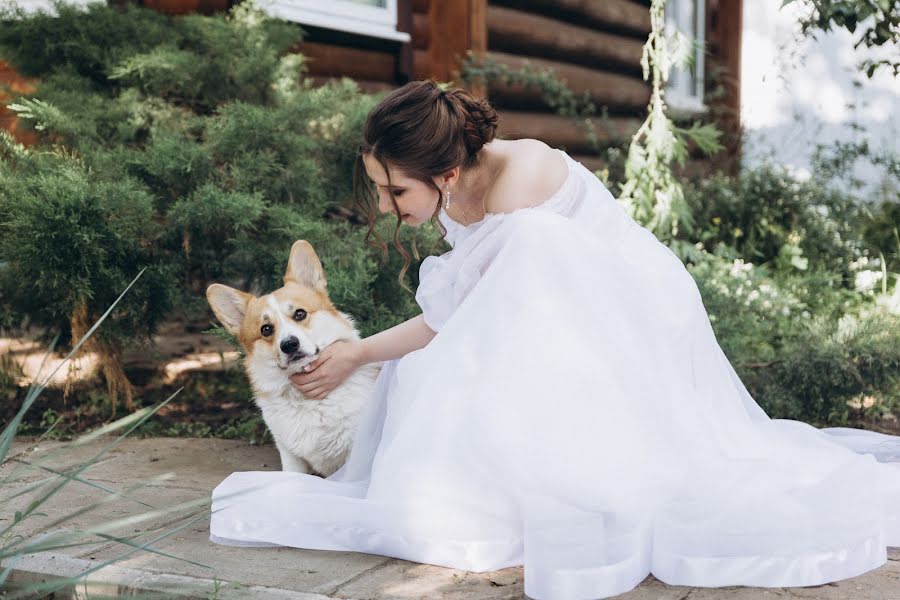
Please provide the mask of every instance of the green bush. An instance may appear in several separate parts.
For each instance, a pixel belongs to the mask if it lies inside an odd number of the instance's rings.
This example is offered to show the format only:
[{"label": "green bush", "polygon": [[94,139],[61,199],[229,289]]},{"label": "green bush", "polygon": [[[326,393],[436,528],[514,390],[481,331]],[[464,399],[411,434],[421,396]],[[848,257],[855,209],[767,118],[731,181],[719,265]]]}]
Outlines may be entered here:
[{"label": "green bush", "polygon": [[888,270],[882,259],[869,256],[881,252],[865,207],[846,193],[825,189],[813,182],[801,182],[781,171],[764,168],[746,171],[738,178],[719,175],[691,185],[686,193],[697,216],[697,227],[671,244],[695,278],[719,342],[744,383],[770,416],[805,420],[820,425],[846,424],[851,416],[861,416],[850,406],[866,396],[878,399],[873,410],[887,411],[900,406],[898,383],[900,356],[900,307],[897,282],[900,274]]},{"label": "green bush", "polygon": [[[226,14],[170,17],[131,5],[116,7],[93,4],[86,11],[60,5],[58,18],[39,13],[0,21],[0,53],[26,75],[38,77],[36,93],[13,104],[20,117],[42,132],[40,146],[26,150],[5,136],[0,153],[0,325],[13,326],[23,321],[66,332],[90,321],[112,292],[143,267],[150,267],[101,338],[112,399],[118,388],[130,394],[119,360],[128,343],[145,343],[164,318],[208,322],[211,315],[204,296],[207,285],[218,280],[259,294],[280,287],[290,247],[297,238],[310,240],[325,265],[332,301],[355,318],[364,336],[386,328],[417,313],[414,299],[398,283],[399,256],[379,269],[380,250],[364,245],[365,228],[351,196],[351,171],[365,117],[379,97],[365,94],[349,79],[316,87],[306,78],[303,57],[287,51],[302,39],[302,30],[295,24],[265,17],[247,1]],[[402,229],[401,241],[430,254],[445,249],[435,228]],[[414,285],[418,263],[410,268]]]},{"label": "green bush", "polygon": [[772,274],[765,268],[725,255],[704,253],[688,268],[696,281],[720,345],[751,394],[771,417],[800,419],[820,426],[846,424],[852,412],[849,404],[865,396],[878,398],[876,410],[887,411],[900,407],[900,301],[895,279],[894,294],[872,294],[871,298],[854,290],[829,286],[834,282],[818,273]]},{"label": "green bush", "polygon": [[821,269],[841,275],[848,281],[851,275],[848,263],[864,255],[865,247],[859,233],[864,209],[853,198],[837,191],[825,189],[812,181],[801,182],[784,171],[768,167],[746,171],[736,178],[720,174],[698,181],[686,187],[685,194],[695,219],[695,228],[680,237],[691,242],[700,242],[709,249],[721,243],[734,248],[739,259],[756,264],[791,269]]}]

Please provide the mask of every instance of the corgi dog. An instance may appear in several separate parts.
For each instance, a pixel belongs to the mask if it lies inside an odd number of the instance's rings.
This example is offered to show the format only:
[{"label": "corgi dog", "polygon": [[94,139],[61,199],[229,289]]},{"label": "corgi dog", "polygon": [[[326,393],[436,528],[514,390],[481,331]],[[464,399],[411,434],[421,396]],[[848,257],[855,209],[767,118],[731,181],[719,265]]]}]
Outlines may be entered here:
[{"label": "corgi dog", "polygon": [[324,272],[318,256],[306,240],[298,240],[291,249],[283,287],[260,297],[217,283],[208,286],[206,295],[211,308],[226,330],[236,337],[245,351],[244,366],[254,393],[254,398],[273,437],[280,455],[282,470],[328,477],[344,463],[349,453],[363,403],[369,398],[382,363],[370,363],[359,368],[324,398],[317,400],[307,398],[291,384],[290,376],[317,358],[322,349],[338,340],[359,340],[360,336],[352,317],[336,309],[328,297]]}]

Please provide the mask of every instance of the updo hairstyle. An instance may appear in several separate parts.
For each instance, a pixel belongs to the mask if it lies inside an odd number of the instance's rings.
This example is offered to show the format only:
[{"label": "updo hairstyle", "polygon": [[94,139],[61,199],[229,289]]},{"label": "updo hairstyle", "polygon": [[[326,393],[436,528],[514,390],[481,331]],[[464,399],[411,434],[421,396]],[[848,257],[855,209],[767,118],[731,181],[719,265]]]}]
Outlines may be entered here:
[{"label": "updo hairstyle", "polygon": [[[435,189],[433,220],[444,237],[447,231],[437,218],[443,194],[432,179],[458,166],[469,168],[477,163],[479,150],[495,137],[499,115],[486,99],[476,97],[463,88],[449,87],[443,88],[430,78],[408,83],[386,95],[369,113],[363,129],[363,142],[359,148],[353,171],[353,197],[368,219],[368,230],[364,239],[366,244],[380,247],[382,251],[382,267],[387,261],[387,245],[374,229],[378,211],[378,197],[370,185],[362,158],[364,154],[371,154],[389,174],[388,165],[412,178],[423,181]],[[403,280],[411,260],[410,254],[399,241],[401,214],[392,190],[388,188],[394,207],[396,222],[393,237],[394,245],[406,260],[399,275],[400,285],[409,291]]]}]

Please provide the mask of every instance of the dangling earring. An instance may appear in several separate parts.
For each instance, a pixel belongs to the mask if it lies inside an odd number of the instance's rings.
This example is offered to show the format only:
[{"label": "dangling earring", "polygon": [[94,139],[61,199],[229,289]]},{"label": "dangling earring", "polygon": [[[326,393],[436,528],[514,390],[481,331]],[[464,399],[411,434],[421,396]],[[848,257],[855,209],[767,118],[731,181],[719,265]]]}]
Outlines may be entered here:
[{"label": "dangling earring", "polygon": [[450,203],[450,195],[449,190],[447,186],[444,187],[445,195],[445,210],[449,209]]}]

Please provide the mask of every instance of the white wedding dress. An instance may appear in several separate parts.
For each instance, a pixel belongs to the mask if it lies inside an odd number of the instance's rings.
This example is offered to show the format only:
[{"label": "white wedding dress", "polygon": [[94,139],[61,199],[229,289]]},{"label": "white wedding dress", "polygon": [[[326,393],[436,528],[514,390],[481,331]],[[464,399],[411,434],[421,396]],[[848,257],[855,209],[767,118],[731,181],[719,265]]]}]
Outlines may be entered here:
[{"label": "white wedding dress", "polygon": [[665,583],[690,586],[808,586],[853,577],[886,563],[886,546],[900,546],[900,461],[900,437],[847,428],[817,429],[802,422],[769,418],[745,389],[717,342],[695,282],[680,260],[649,231],[634,222],[592,172],[560,150],[570,170],[562,187],[541,205],[488,216],[466,228],[440,212],[453,250],[422,262],[416,299],[436,337],[425,347],[384,365],[367,403],[348,463],[328,479],[283,472],[237,472],[228,477],[213,492],[211,540],[231,545],[274,545],[370,553],[478,572],[524,564],[525,594],[536,599],[594,599],[627,592],[651,573]]}]

